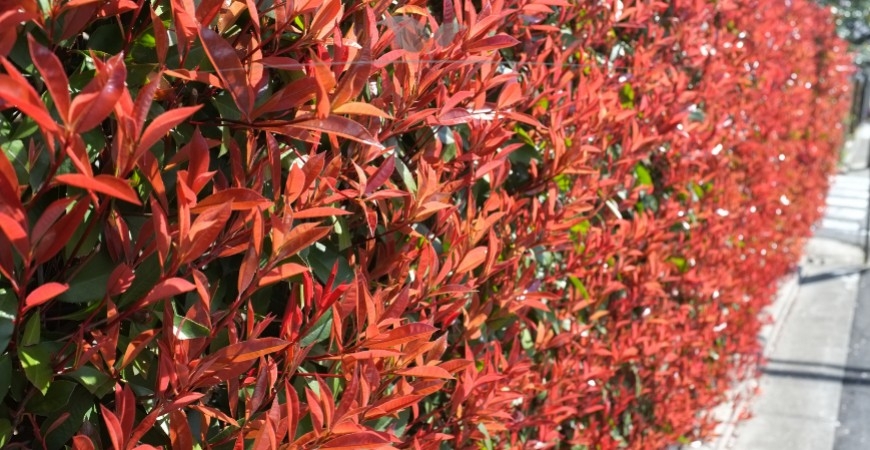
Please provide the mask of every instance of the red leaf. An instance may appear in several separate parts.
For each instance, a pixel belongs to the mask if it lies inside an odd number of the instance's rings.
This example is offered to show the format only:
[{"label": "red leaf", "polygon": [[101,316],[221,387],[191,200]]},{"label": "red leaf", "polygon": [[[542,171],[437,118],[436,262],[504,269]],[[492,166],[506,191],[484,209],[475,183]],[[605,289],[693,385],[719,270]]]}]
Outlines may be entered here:
[{"label": "red leaf", "polygon": [[37,244],[33,252],[36,263],[41,264],[47,261],[56,255],[61,249],[65,247],[75,231],[81,225],[85,215],[90,205],[87,201],[79,200],[68,213],[59,219],[46,231]]},{"label": "red leaf", "polygon": [[467,50],[472,53],[477,52],[481,52],[500,49],[515,46],[521,42],[513,37],[503,34],[487,37],[471,43],[468,45]]},{"label": "red leaf", "polygon": [[308,30],[315,35],[316,39],[321,40],[330,35],[335,27],[338,18],[342,8],[342,2],[339,0],[326,0],[316,12],[312,20],[311,26]]},{"label": "red leaf", "polygon": [[111,272],[107,285],[107,292],[109,296],[117,296],[127,291],[135,278],[135,275],[132,269],[125,263],[121,263]]},{"label": "red leaf", "polygon": [[152,22],[151,22],[154,29],[155,47],[157,55],[157,61],[163,66],[165,65],[166,61],[165,61],[169,46],[169,42],[165,26],[152,8],[150,12]]},{"label": "red leaf", "polygon": [[170,4],[173,12],[173,24],[175,28],[175,33],[181,49],[185,50],[185,55],[190,48],[199,27],[195,15],[196,11],[187,9],[192,8],[194,3],[182,0],[170,0]]},{"label": "red leaf", "polygon": [[190,228],[182,243],[181,256],[181,263],[185,264],[194,260],[202,256],[209,247],[214,244],[216,240],[222,231],[232,212],[232,207],[230,203],[223,203],[222,205],[211,207],[197,217]]},{"label": "red leaf", "polygon": [[522,93],[519,82],[510,82],[504,86],[504,87],[499,95],[497,103],[498,108],[507,108],[517,103],[522,100]]},{"label": "red leaf", "polygon": [[119,449],[124,448],[125,438],[120,422],[116,416],[106,406],[101,404],[100,406],[103,418],[106,424],[107,430],[112,444],[112,448]]},{"label": "red leaf", "polygon": [[348,215],[352,213],[342,209],[331,207],[315,207],[296,212],[293,215],[293,220],[325,217],[333,216]]},{"label": "red leaf", "polygon": [[[366,43],[360,51],[358,57],[348,71],[344,73],[339,82],[333,98],[334,103],[342,107],[350,100],[358,97],[370,77],[373,69],[372,64],[372,55],[370,46]],[[372,35],[367,37],[371,39]]]},{"label": "red leaf", "polygon": [[157,329],[150,329],[141,333],[130,341],[126,349],[120,365],[119,370],[123,369],[131,363],[138,355],[157,335]]},{"label": "red leaf", "polygon": [[368,180],[365,191],[365,195],[369,195],[384,184],[387,181],[394,171],[395,167],[395,157],[390,155],[384,162]]},{"label": "red leaf", "polygon": [[49,206],[46,207],[34,226],[32,227],[31,236],[35,242],[39,242],[45,234],[57,220],[64,216],[68,207],[76,201],[77,199],[65,197],[52,202]]},{"label": "red leaf", "polygon": [[370,431],[363,431],[339,436],[331,439],[322,444],[320,448],[324,449],[345,450],[361,449],[382,447],[390,442],[378,434]]},{"label": "red leaf", "polygon": [[50,282],[40,286],[34,290],[30,292],[26,298],[22,312],[22,314],[28,310],[43,304],[57,296],[68,290],[68,285],[55,282]]},{"label": "red leaf", "polygon": [[364,342],[364,346],[374,349],[386,349],[393,348],[406,343],[417,340],[426,340],[438,329],[430,325],[423,323],[413,323],[402,326],[379,335]]},{"label": "red leaf", "polygon": [[197,401],[202,398],[205,394],[197,392],[190,392],[177,397],[170,403],[163,408],[163,412],[169,412],[181,409],[186,407]]},{"label": "red leaf", "polygon": [[171,448],[174,450],[193,450],[193,437],[187,417],[183,411],[175,410],[169,413],[169,429]]},{"label": "red leaf", "polygon": [[437,366],[419,366],[395,371],[397,374],[405,376],[411,376],[419,378],[451,379],[455,378],[446,370]]},{"label": "red leaf", "polygon": [[73,437],[72,444],[72,450],[95,450],[95,446],[89,437],[82,435],[77,435]]},{"label": "red leaf", "polygon": [[207,385],[214,381],[221,382],[236,377],[247,370],[260,357],[282,350],[288,346],[289,342],[275,338],[260,338],[229,345],[202,359],[189,378],[196,387]]},{"label": "red leaf", "polygon": [[262,275],[257,284],[261,287],[278,282],[308,271],[308,268],[302,265],[295,263],[287,263],[277,267]]},{"label": "red leaf", "polygon": [[201,23],[211,23],[214,18],[222,10],[224,1],[220,0],[202,0],[198,5],[196,9],[196,19]]},{"label": "red leaf", "polygon": [[377,404],[365,413],[364,418],[367,420],[376,418],[394,413],[411,406],[426,396],[420,395],[407,395],[405,396],[397,396],[389,398]]},{"label": "red leaf", "polygon": [[256,250],[254,246],[249,246],[241,263],[237,284],[237,292],[242,293],[250,286],[259,269],[259,258]]},{"label": "red leaf", "polygon": [[[0,100],[5,101],[8,106],[13,106],[19,109],[23,113],[30,117],[46,132],[56,132],[58,129],[57,123],[52,118],[42,102],[32,101],[27,97],[36,97],[35,91],[28,85],[24,86],[8,75],[0,74]],[[0,109],[4,106],[3,102],[0,102]]]},{"label": "red leaf", "polygon": [[165,262],[171,247],[172,236],[169,229],[168,218],[156,199],[152,196],[150,199],[153,226],[156,246],[161,265]]},{"label": "red leaf", "polygon": [[332,134],[359,142],[365,144],[375,146],[382,149],[384,148],[369,132],[367,129],[357,122],[341,116],[332,115],[322,119],[307,119],[287,125],[288,128],[295,128]]},{"label": "red leaf", "polygon": [[126,75],[126,68],[123,62],[123,54],[118,54],[107,61],[103,67],[86,87],[72,101],[70,108],[70,118],[72,122],[71,129],[81,134],[99,125],[112,111],[115,105],[120,98],[125,87]]},{"label": "red leaf", "polygon": [[331,227],[317,227],[315,223],[305,223],[292,228],[285,238],[284,242],[279,251],[280,259],[284,259],[297,253],[329,234],[334,229]]},{"label": "red leaf", "polygon": [[254,360],[266,355],[279,351],[290,344],[283,340],[275,338],[262,338],[260,339],[255,339],[230,345],[219,350],[212,355],[213,359],[220,361],[225,361],[233,363]]},{"label": "red leaf", "polygon": [[28,42],[31,58],[34,64],[40,73],[49,91],[60,116],[65,122],[69,123],[70,94],[69,91],[69,83],[62,64],[54,53],[36,42],[32,35],[28,33]]},{"label": "red leaf", "polygon": [[231,45],[214,31],[207,27],[200,27],[199,35],[210,61],[230,93],[246,121],[250,118],[254,103],[254,95],[253,90],[249,84],[246,75],[246,71],[238,57],[237,53]]},{"label": "red leaf", "polygon": [[302,193],[306,186],[306,178],[304,172],[299,166],[294,164],[291,168],[285,185],[284,194],[284,203],[287,205],[292,204]]},{"label": "red leaf", "polygon": [[431,379],[429,380],[420,380],[412,383],[413,390],[412,392],[417,395],[429,395],[439,391],[444,387],[445,381],[438,379]]},{"label": "red leaf", "polygon": [[459,371],[473,364],[473,362],[468,360],[462,359],[454,359],[439,364],[438,366],[443,369],[450,373],[454,373]]},{"label": "red leaf", "polygon": [[12,210],[8,205],[0,202],[0,230],[12,244],[22,257],[30,253],[30,240],[27,231],[22,225],[21,211]]},{"label": "red leaf", "polygon": [[122,389],[120,385],[116,385],[115,394],[116,411],[120,413],[120,420],[123,431],[127,437],[132,433],[136,417],[136,398],[129,384],[125,384]]},{"label": "red leaf", "polygon": [[177,69],[175,70],[167,70],[163,73],[172,77],[179,78],[190,81],[196,81],[223,89],[225,89],[224,83],[221,78],[211,73],[195,70]]},{"label": "red leaf", "polygon": [[269,450],[279,448],[278,443],[278,439],[276,435],[274,423],[270,417],[266,416],[263,424],[257,432],[253,443],[252,450]]},{"label": "red leaf", "polygon": [[[154,119],[143,132],[138,146],[136,155],[148,150],[168,133],[173,128],[184,121],[199,109],[203,105],[195,105],[197,106],[183,107],[169,110]],[[138,156],[133,156],[133,161],[138,160]],[[158,79],[151,82],[158,83]]]},{"label": "red leaf", "polygon": [[255,191],[245,188],[230,188],[215,193],[198,202],[196,206],[190,209],[192,213],[197,214],[215,206],[229,203],[231,206],[231,210],[247,210],[254,209],[258,207],[268,208],[273,203]]},{"label": "red leaf", "polygon": [[5,152],[0,152],[0,193],[6,201],[14,201],[11,197],[18,198],[19,194],[18,189],[19,184],[17,175],[12,164],[6,156]]},{"label": "red leaf", "polygon": [[84,189],[90,192],[98,192],[137,205],[141,205],[138,195],[130,186],[127,182],[116,177],[102,174],[92,178],[83,174],[63,174],[55,177],[55,180],[64,184]]},{"label": "red leaf", "polygon": [[451,108],[441,112],[436,116],[431,116],[427,117],[427,124],[432,125],[441,125],[448,126],[459,125],[468,123],[475,118],[475,114],[466,109],[460,108]]},{"label": "red leaf", "polygon": [[482,246],[473,249],[466,254],[455,270],[455,274],[463,274],[472,270],[477,267],[485,261],[487,253],[487,248]]},{"label": "red leaf", "polygon": [[336,106],[334,106],[332,112],[336,114],[357,115],[361,115],[377,117],[385,119],[393,119],[393,116],[392,116],[381,109],[368,103],[358,102],[349,102]]},{"label": "red leaf", "polygon": [[172,278],[164,279],[156,284],[142,301],[140,306],[142,307],[153,304],[158,301],[188,292],[195,289],[195,285],[181,278],[174,277]]},{"label": "red leaf", "polygon": [[135,125],[136,138],[140,137],[142,133],[142,128],[149,112],[155,95],[158,91],[163,74],[162,71],[150,75],[148,84],[142,87],[137,94],[132,110],[131,117]]}]

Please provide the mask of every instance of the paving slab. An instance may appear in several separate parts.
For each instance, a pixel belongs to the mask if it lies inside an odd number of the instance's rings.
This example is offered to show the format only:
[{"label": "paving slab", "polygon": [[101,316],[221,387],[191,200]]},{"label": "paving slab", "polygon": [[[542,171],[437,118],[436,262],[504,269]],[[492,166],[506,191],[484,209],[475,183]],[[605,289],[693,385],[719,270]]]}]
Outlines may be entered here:
[{"label": "paving slab", "polygon": [[737,426],[728,447],[739,450],[827,450],[833,448],[839,423],[840,400],[848,355],[851,326],[854,314],[864,253],[859,248],[823,238],[813,238],[807,246],[807,255],[801,269],[801,283],[793,306],[782,326],[782,331],[766,355],[768,361],[761,369],[760,390],[749,409],[753,417]]}]

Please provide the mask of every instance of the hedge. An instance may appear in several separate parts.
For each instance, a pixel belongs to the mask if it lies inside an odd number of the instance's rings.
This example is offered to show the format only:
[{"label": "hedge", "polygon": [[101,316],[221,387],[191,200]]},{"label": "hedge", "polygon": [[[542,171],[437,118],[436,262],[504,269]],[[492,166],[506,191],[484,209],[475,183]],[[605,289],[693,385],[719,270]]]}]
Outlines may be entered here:
[{"label": "hedge", "polygon": [[835,36],[831,15],[808,0],[606,0],[283,1],[263,0],[0,0],[0,352],[0,442],[8,448],[338,449],[391,448],[653,449],[709,437],[715,424],[708,413],[735,379],[749,376],[760,351],[756,336],[778,279],[793,267],[819,213],[843,136],[842,119],[849,109],[851,65],[845,44]]}]

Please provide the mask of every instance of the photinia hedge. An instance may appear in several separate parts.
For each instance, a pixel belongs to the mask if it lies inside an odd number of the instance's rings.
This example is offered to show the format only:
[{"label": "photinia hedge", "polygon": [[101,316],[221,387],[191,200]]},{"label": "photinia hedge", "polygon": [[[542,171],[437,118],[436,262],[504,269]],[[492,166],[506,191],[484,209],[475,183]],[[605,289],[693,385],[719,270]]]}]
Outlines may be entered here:
[{"label": "photinia hedge", "polygon": [[654,449],[711,435],[709,414],[734,379],[748,375],[758,353],[759,311],[770,301],[778,279],[793,266],[820,210],[844,131],[839,122],[849,108],[851,64],[828,13],[808,0],[604,0],[286,0],[0,0],[0,441],[8,448],[338,449],[403,448]]}]

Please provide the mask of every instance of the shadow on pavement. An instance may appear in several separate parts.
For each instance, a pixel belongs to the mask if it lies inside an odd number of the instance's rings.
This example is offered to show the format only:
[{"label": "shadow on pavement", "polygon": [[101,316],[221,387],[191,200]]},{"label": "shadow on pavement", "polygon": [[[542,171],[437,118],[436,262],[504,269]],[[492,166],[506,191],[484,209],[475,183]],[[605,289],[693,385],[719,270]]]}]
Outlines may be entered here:
[{"label": "shadow on pavement", "polygon": [[[802,361],[794,361],[774,359],[769,359],[767,365],[761,368],[761,372],[772,377],[777,377],[839,382],[845,385],[863,385],[870,386],[870,367],[854,367]],[[839,375],[830,371],[842,372],[844,375]]]},{"label": "shadow on pavement", "polygon": [[807,276],[800,276],[799,281],[799,285],[804,285],[828,280],[844,276],[856,274],[862,274],[870,269],[869,267],[857,266],[855,267],[844,267],[829,271]]}]

